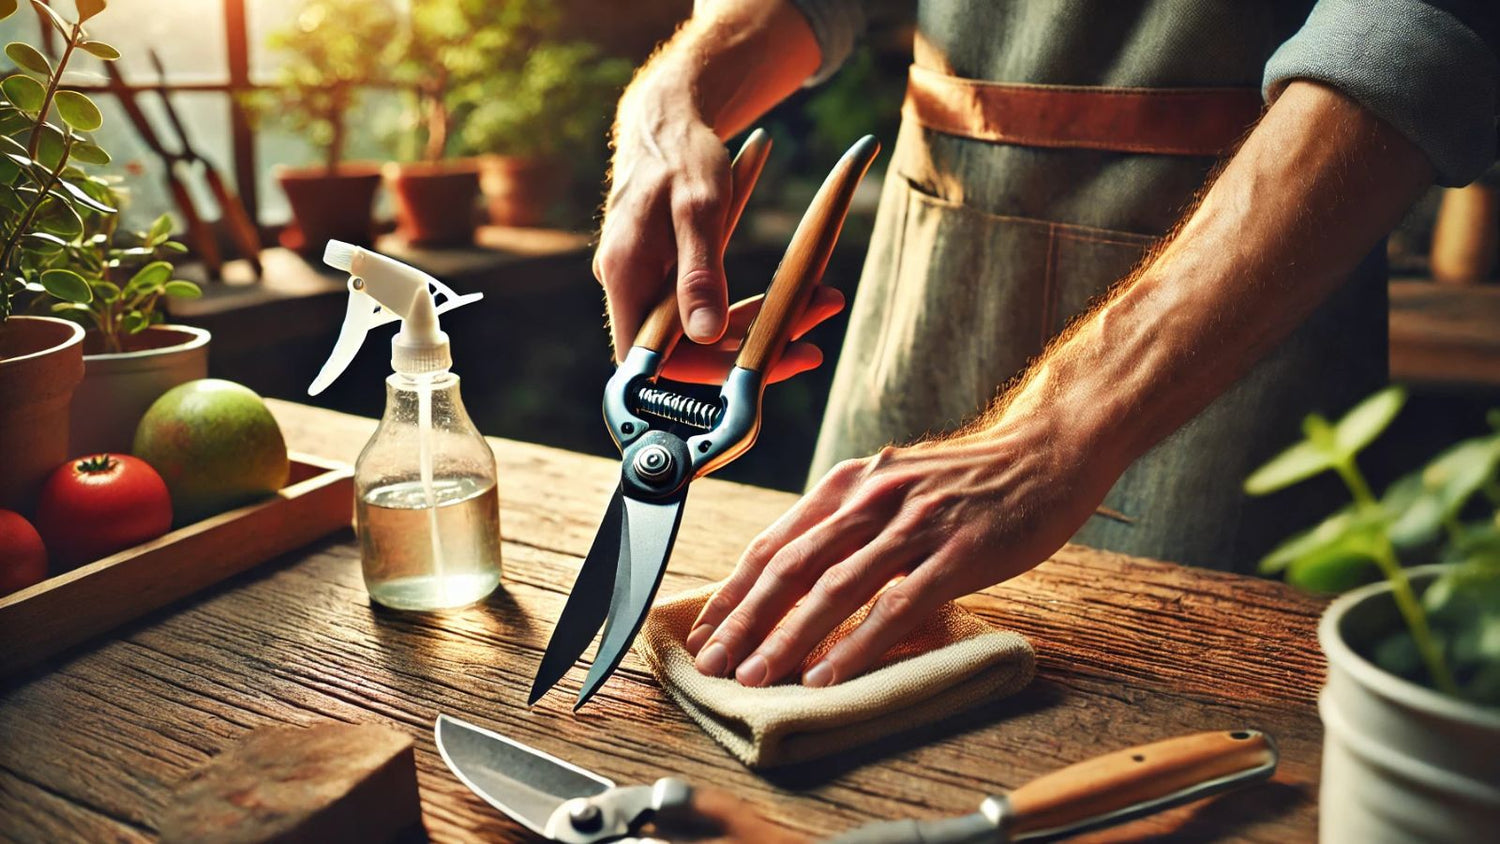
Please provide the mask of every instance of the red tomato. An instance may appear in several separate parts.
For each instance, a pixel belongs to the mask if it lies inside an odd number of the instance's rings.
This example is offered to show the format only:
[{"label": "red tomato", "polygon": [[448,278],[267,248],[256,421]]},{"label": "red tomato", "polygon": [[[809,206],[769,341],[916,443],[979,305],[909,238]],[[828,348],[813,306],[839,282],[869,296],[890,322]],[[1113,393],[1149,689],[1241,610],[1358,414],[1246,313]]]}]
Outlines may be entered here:
[{"label": "red tomato", "polygon": [[0,509],[0,597],[42,581],[47,576],[47,554],[37,530],[21,515],[12,511]]},{"label": "red tomato", "polygon": [[130,455],[100,454],[65,463],[50,475],[43,487],[37,509],[36,525],[56,565],[63,571],[157,537],[170,530],[172,515],[170,496],[164,480],[147,463]]}]

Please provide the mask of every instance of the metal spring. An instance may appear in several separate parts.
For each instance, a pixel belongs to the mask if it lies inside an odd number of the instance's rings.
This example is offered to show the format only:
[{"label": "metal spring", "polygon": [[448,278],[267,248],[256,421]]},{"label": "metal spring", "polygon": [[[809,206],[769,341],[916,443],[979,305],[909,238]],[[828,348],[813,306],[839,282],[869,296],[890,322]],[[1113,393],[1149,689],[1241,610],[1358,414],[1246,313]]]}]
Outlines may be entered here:
[{"label": "metal spring", "polygon": [[636,393],[636,411],[706,430],[712,429],[717,423],[721,410],[718,404],[703,401],[667,390],[652,388],[643,388]]}]

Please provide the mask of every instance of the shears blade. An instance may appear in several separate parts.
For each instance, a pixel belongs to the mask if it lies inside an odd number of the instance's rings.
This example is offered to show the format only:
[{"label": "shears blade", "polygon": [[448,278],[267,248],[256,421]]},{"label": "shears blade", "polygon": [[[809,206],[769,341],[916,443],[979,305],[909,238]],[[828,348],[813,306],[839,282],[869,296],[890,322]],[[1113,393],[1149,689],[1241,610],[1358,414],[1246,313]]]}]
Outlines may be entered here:
[{"label": "shears blade", "polygon": [[685,489],[674,497],[660,502],[643,501],[625,493],[619,557],[608,614],[601,642],[574,706],[575,711],[588,701],[617,668],[643,623],[660,585],[680,525],[686,493]]},{"label": "shears blade", "polygon": [[548,822],[560,806],[575,798],[596,796],[616,787],[613,782],[587,770],[484,729],[447,715],[438,715],[435,728],[436,745],[446,764],[463,783],[488,803],[537,834],[547,836]]},{"label": "shears blade", "polygon": [[563,610],[558,618],[539,667],[528,700],[528,706],[533,705],[562,679],[584,652],[597,633],[603,620],[608,614],[622,548],[623,520],[623,491],[618,485],[610,500],[598,530],[576,578]]}]

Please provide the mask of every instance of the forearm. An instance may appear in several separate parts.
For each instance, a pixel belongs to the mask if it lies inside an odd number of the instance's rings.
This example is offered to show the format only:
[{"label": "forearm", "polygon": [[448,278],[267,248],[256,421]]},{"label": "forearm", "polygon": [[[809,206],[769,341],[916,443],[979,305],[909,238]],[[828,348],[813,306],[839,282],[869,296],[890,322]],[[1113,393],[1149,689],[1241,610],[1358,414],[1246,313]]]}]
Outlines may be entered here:
[{"label": "forearm", "polygon": [[1432,181],[1432,169],[1420,151],[1402,135],[1336,91],[1311,82],[1293,82],[1271,108],[1177,232],[1142,269],[1057,341],[971,433],[983,436],[1029,422],[1047,425],[1067,454],[1086,455],[1110,481],[1145,451],[1193,417],[1295,328],[1335,289]]},{"label": "forearm", "polygon": [[[620,102],[621,117],[666,118],[685,108],[724,139],[737,134],[801,85],[819,67],[820,50],[806,19],[786,0],[719,0],[705,4],[653,58],[641,69]],[[653,125],[655,119],[620,122]]]}]

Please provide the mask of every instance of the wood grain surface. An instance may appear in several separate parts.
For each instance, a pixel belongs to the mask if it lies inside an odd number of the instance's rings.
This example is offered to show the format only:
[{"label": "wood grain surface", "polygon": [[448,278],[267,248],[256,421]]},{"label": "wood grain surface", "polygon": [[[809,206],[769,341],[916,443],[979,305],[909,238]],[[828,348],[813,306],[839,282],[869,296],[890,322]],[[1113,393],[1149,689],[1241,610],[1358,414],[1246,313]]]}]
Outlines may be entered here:
[{"label": "wood grain surface", "polygon": [[[337,535],[116,631],[114,636],[0,687],[0,837],[38,841],[151,839],[177,781],[257,725],[337,721],[388,724],[414,737],[426,826],[435,841],[534,841],[464,788],[445,768],[432,743],[432,725],[440,711],[456,715],[630,784],[672,775],[730,790],[790,832],[829,834],[877,820],[970,813],[986,793],[1004,790],[1093,755],[1190,732],[1250,727],[1267,731],[1281,747],[1282,763],[1274,782],[1096,834],[1089,840],[1308,841],[1316,836],[1316,788],[1321,738],[1314,700],[1325,670],[1313,633],[1323,604],[1275,583],[1070,547],[1028,574],[965,600],[971,611],[1030,637],[1038,653],[1039,675],[1026,691],[961,718],[829,761],[763,776],[740,767],[671,703],[633,651],[593,703],[576,715],[570,711],[580,671],[530,711],[523,704],[536,664],[616,479],[617,463],[531,445],[498,440],[505,582],[485,605],[444,615],[406,615],[377,610],[368,603],[351,534]],[[793,501],[790,495],[709,480],[695,482],[663,595],[725,576],[746,542]],[[352,462],[374,422],[276,402],[272,405],[294,449]]]}]

